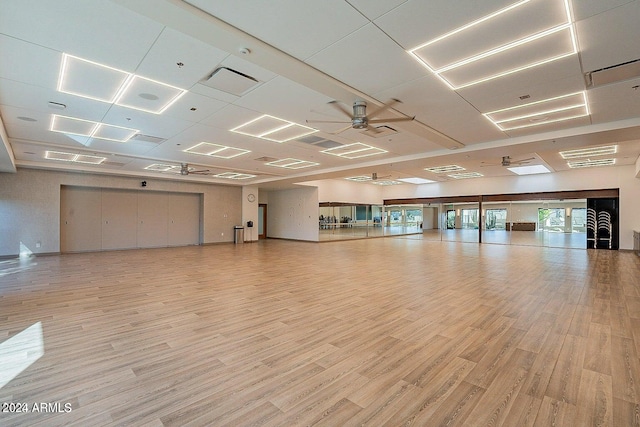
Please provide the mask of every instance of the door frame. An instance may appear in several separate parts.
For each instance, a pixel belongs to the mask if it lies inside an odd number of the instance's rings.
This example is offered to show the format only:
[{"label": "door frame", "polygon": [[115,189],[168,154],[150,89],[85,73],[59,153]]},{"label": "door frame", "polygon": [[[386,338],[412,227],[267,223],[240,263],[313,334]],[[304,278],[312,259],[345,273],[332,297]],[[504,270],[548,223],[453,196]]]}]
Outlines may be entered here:
[{"label": "door frame", "polygon": [[266,239],[267,235],[267,204],[259,204],[258,207],[262,207],[263,209],[262,225],[263,225],[262,229],[263,233],[258,235],[258,239]]}]

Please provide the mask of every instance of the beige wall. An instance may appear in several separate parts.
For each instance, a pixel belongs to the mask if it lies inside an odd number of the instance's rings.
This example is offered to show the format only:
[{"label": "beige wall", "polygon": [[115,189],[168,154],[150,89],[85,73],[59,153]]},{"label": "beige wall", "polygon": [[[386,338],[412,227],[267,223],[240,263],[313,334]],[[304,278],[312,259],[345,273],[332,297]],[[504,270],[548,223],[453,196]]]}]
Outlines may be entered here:
[{"label": "beige wall", "polygon": [[310,241],[319,241],[318,218],[319,212],[318,189],[314,187],[302,187],[297,189],[269,191],[267,197],[264,198],[268,200],[267,223],[267,233],[268,237]]},{"label": "beige wall", "polygon": [[[21,242],[34,253],[56,253],[60,251],[60,189],[62,185],[102,188],[142,190],[140,183],[143,178],[137,178],[27,169],[19,168],[17,173],[0,173],[0,256],[18,255]],[[183,193],[198,193],[203,195],[202,236],[202,243],[233,242],[233,226],[242,223],[242,187],[182,182],[144,178],[147,182],[146,191],[161,191]]]}]

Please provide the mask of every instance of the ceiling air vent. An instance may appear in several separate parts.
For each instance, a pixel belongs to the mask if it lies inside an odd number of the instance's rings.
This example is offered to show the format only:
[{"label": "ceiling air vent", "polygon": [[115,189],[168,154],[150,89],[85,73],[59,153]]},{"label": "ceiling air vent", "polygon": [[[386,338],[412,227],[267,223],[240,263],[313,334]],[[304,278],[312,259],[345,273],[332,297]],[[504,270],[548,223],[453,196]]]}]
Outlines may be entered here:
[{"label": "ceiling air vent", "polygon": [[374,128],[370,127],[360,133],[374,138],[378,138],[387,136],[398,133],[395,129],[385,125],[381,125],[383,126],[378,126]]},{"label": "ceiling air vent", "polygon": [[591,88],[627,80],[640,77],[640,59],[604,68],[586,73],[585,78],[587,86]]},{"label": "ceiling air vent", "polygon": [[218,90],[238,96],[241,96],[254,87],[259,84],[258,80],[250,76],[235,70],[225,67],[219,67],[201,82],[205,85]]},{"label": "ceiling air vent", "polygon": [[148,142],[158,144],[165,141],[166,139],[158,137],[147,135],[140,134],[136,134],[136,135],[129,139],[132,140],[137,141]]},{"label": "ceiling air vent", "polygon": [[265,157],[262,157],[255,159],[256,161],[265,162],[272,162],[278,160],[280,160],[279,159],[271,157],[263,156]]}]

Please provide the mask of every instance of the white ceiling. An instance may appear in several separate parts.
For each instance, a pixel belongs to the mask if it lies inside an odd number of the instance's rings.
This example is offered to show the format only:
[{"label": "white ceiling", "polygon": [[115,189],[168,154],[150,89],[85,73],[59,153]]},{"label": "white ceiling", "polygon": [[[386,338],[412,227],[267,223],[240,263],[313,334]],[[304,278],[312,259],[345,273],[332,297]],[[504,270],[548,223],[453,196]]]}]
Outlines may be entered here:
[{"label": "white ceiling", "polygon": [[[136,0],[3,0],[0,18],[0,172],[12,172],[20,166],[228,184],[265,186],[376,173],[393,178],[418,177],[435,180],[449,179],[423,170],[427,167],[456,164],[491,177],[513,174],[499,164],[502,155],[518,159],[533,157],[532,164],[545,164],[555,172],[569,169],[557,151],[580,147],[617,144],[616,165],[633,164],[640,154],[640,88],[640,76],[593,89],[586,86],[585,73],[640,59],[640,0],[567,0],[572,21],[567,29],[524,45],[442,73],[443,77],[463,82],[501,71],[508,64],[526,64],[549,53],[572,48],[571,31],[575,30],[577,52],[547,63],[454,90],[408,52],[428,41],[515,4],[516,0],[457,1],[443,0],[298,0],[217,2],[204,0],[158,0],[150,3]],[[58,81],[64,53],[188,91],[160,115],[58,91]],[[530,0],[521,6],[419,51],[435,63],[453,62],[566,22],[565,0]],[[549,124],[549,114],[528,118],[523,122],[534,126],[503,132],[482,114],[587,90],[589,115]],[[402,100],[378,118],[416,117],[414,121],[388,123],[397,133],[369,136],[353,128],[339,133],[348,123],[306,124],[306,120],[342,121],[346,118],[328,102],[337,101],[350,111],[353,101],[366,101],[370,111],[393,99]],[[312,137],[278,143],[229,131],[265,114],[319,130]],[[52,114],[135,129],[142,135],[124,143],[49,131]],[[258,82],[242,94],[234,94],[202,84],[216,68],[225,67],[252,77]],[[387,152],[353,160],[322,153],[328,147],[362,142]],[[183,152],[201,141],[246,150],[250,153],[226,159]],[[45,159],[46,150],[106,157],[100,166]],[[195,170],[207,170],[208,174],[183,176],[175,172],[158,172],[144,169],[153,164],[177,165],[187,163]],[[318,164],[305,169],[286,169],[268,165],[268,161],[290,158]],[[105,85],[88,72],[74,79],[74,84],[96,91]],[[212,175],[231,171],[256,176],[245,180],[229,180]],[[134,100],[156,95],[152,90],[129,94]],[[51,102],[67,106],[62,110],[51,108]]]}]

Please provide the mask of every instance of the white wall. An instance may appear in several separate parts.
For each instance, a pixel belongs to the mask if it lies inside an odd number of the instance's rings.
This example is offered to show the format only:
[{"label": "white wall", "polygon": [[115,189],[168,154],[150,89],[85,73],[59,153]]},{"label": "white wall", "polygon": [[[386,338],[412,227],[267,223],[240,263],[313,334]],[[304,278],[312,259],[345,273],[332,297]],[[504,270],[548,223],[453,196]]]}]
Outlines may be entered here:
[{"label": "white wall", "polygon": [[383,203],[382,192],[382,186],[366,183],[354,182],[342,179],[344,180],[334,180],[312,181],[300,183],[302,185],[318,187],[318,196],[319,202],[343,202],[352,204],[367,205],[380,205]]},{"label": "white wall", "polygon": [[269,191],[267,197],[264,198],[268,200],[267,221],[267,237],[311,241],[319,241],[318,218],[319,212],[318,189],[315,187],[302,187],[295,189],[279,190]]},{"label": "white wall", "polygon": [[[258,241],[258,215],[259,195],[259,191],[257,187],[253,186],[244,186],[242,189],[242,224],[235,224],[244,226],[244,241]],[[248,198],[249,194],[252,194],[255,198],[253,202],[250,202]],[[253,221],[253,225],[252,229],[247,226],[247,221]]]},{"label": "white wall", "polygon": [[640,230],[640,179],[636,179],[636,165],[590,168],[546,174],[523,176],[483,178],[451,181],[420,185],[407,185],[389,186],[382,189],[384,199],[393,199],[450,196],[503,194],[560,191],[584,190],[618,188],[620,192],[620,249],[633,249],[633,229]]},{"label": "white wall", "polygon": [[[62,185],[90,187],[95,188],[130,189],[141,190],[141,178],[124,177],[28,169],[19,168],[17,173],[0,173],[0,256],[18,255],[20,241],[34,253],[58,253],[60,249],[60,189]],[[202,235],[202,243],[233,242],[233,226],[242,222],[242,204],[241,199],[242,189],[238,187],[182,182],[144,178],[147,183],[146,191],[159,191],[203,194]],[[41,247],[37,247],[36,242],[40,242]]]}]

